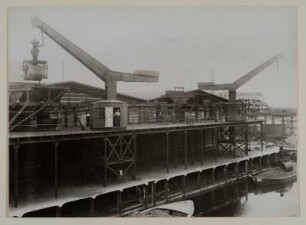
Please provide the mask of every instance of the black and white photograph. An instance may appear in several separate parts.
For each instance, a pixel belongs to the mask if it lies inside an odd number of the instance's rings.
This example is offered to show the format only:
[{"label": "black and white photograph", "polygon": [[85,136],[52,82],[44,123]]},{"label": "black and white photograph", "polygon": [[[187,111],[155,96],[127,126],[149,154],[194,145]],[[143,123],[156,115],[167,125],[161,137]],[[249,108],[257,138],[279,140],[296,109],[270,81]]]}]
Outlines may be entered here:
[{"label": "black and white photograph", "polygon": [[130,6],[12,6],[8,8],[7,29],[8,130],[7,163],[7,217],[14,219],[25,217],[88,217],[103,218],[126,217],[130,218],[165,217],[248,217],[256,218],[279,217],[298,217],[300,213],[298,160],[298,120],[297,116],[298,98],[298,39],[297,8],[292,6],[221,6],[215,5],[191,6]]}]

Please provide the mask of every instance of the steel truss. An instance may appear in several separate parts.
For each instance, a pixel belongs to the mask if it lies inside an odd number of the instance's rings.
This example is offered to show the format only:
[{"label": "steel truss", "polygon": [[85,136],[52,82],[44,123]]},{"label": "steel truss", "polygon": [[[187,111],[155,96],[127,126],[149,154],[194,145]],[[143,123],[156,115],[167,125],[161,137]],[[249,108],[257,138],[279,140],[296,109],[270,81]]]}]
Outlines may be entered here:
[{"label": "steel truss", "polygon": [[217,129],[218,135],[218,145],[217,143],[218,154],[221,154],[228,153],[234,157],[236,157],[237,151],[243,154],[247,155],[249,150],[248,141],[249,140],[248,133],[248,124],[242,124],[240,125],[221,127]]},{"label": "steel truss", "polygon": [[94,165],[100,165],[104,168],[104,175],[102,179],[100,174],[92,167],[93,172],[98,179],[102,182],[105,187],[108,182],[108,175],[113,175],[115,178],[115,182],[119,181],[128,175],[132,176],[132,179],[136,179],[136,163],[135,165],[136,157],[136,146],[137,134],[132,134],[130,135],[123,135],[111,136],[107,135],[103,137],[103,141],[104,145],[96,149],[97,153],[99,157],[99,161],[94,163]]}]

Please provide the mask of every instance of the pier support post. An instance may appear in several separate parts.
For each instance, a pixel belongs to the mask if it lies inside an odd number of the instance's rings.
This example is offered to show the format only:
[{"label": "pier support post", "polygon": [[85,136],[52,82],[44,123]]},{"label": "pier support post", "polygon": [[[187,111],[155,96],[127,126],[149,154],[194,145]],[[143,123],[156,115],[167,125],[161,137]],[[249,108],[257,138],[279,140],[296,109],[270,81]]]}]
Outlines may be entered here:
[{"label": "pier support post", "polygon": [[133,180],[136,180],[137,166],[136,158],[138,157],[136,157],[137,153],[136,155],[137,149],[137,134],[133,134],[134,143],[133,146],[133,158],[132,156],[134,163],[133,161],[133,165],[132,176]]},{"label": "pier support post", "polygon": [[147,197],[148,199],[147,189],[147,185],[144,185],[143,188],[143,194],[144,208],[146,209],[148,205],[148,201]]},{"label": "pier support post", "polygon": [[61,217],[61,209],[62,208],[58,207],[56,209],[56,217]]},{"label": "pier support post", "polygon": [[190,157],[191,160],[190,163],[192,166],[194,163],[194,141],[195,137],[194,139],[194,133],[193,135],[191,131],[190,134],[190,154],[191,152]]},{"label": "pier support post", "polygon": [[107,150],[107,137],[105,136],[103,137],[104,145],[104,161],[105,159],[104,166],[104,177],[103,181],[105,182],[103,182],[105,187],[107,186],[107,174],[108,164],[107,157],[108,159]]},{"label": "pier support post", "polygon": [[235,197],[238,198],[239,198],[239,186],[238,182],[235,182]]},{"label": "pier support post", "polygon": [[270,167],[270,155],[267,155],[267,167]]},{"label": "pier support post", "polygon": [[200,164],[202,167],[203,163],[203,151],[204,147],[203,144],[204,146],[203,139],[203,129],[200,129]]},{"label": "pier support post", "polygon": [[58,166],[59,162],[58,164],[59,156],[59,142],[55,142],[53,143],[54,145],[54,160],[55,158],[54,165],[54,194],[55,198],[58,198]]},{"label": "pier support post", "polygon": [[168,185],[168,180],[165,181],[165,187],[164,185],[165,191],[165,199],[167,203],[168,201],[168,188],[169,190]]},{"label": "pier support post", "polygon": [[248,161],[245,161],[245,173],[248,174]]},{"label": "pier support post", "polygon": [[227,177],[227,166],[224,166],[224,178],[226,181]]},{"label": "pier support post", "polygon": [[215,182],[215,168],[212,168],[212,175],[211,173],[212,184],[216,183]]},{"label": "pier support post", "polygon": [[95,203],[93,198],[91,198],[89,204],[89,216],[92,217],[94,216],[95,207]]},{"label": "pier support post", "polygon": [[287,135],[286,129],[286,125],[284,116],[282,117],[283,129],[283,134],[285,138]]},{"label": "pier support post", "polygon": [[294,135],[294,131],[293,120],[293,116],[291,116],[290,119],[290,134],[293,135]]},{"label": "pier support post", "polygon": [[175,166],[173,167],[177,168],[178,164],[178,149],[177,142],[175,139],[173,145],[174,143],[174,154]]},{"label": "pier support post", "polygon": [[166,171],[168,175],[169,172],[169,133],[167,129],[166,134]]},{"label": "pier support post", "polygon": [[214,189],[211,193],[212,200],[211,198],[212,202],[212,205],[214,208],[216,204],[215,199],[215,191]]},{"label": "pier support post", "polygon": [[245,129],[245,155],[248,155],[249,147],[249,126],[250,125],[246,124]]},{"label": "pier support post", "polygon": [[261,121],[260,126],[260,135],[261,149],[261,153],[263,150],[263,125]]},{"label": "pier support post", "polygon": [[117,213],[120,214],[121,209],[121,205],[122,201],[121,203],[122,192],[120,190],[117,195]]},{"label": "pier support post", "polygon": [[151,182],[151,198],[152,206],[155,206],[156,203],[155,198],[155,182],[153,182],[155,181]]},{"label": "pier support post", "polygon": [[188,145],[188,141],[187,130],[184,130],[184,168],[187,169],[187,157]]},{"label": "pier support post", "polygon": [[201,176],[201,172],[199,172],[197,178],[197,184],[198,188],[201,188],[202,184]]},{"label": "pier support post", "polygon": [[218,130],[217,126],[214,130],[214,137],[215,151],[215,162],[217,162],[218,154]]},{"label": "pier support post", "polygon": [[245,182],[245,193],[246,201],[248,201],[248,193],[249,189],[248,186],[248,182]]},{"label": "pier support post", "polygon": [[224,186],[223,196],[226,203],[228,201],[227,188],[227,186]]},{"label": "pier support post", "polygon": [[182,177],[182,184],[183,188],[182,186],[183,192],[183,198],[185,198],[186,194],[186,178],[184,174]]},{"label": "pier support post", "polygon": [[19,176],[19,160],[18,153],[19,145],[15,145],[13,146],[14,154],[14,170],[13,168],[14,176],[13,174],[14,192],[13,196],[14,198],[14,207],[17,208],[18,206],[18,190],[19,184],[18,186]]},{"label": "pier support post", "polygon": [[239,166],[238,168],[239,164],[240,163],[236,163],[235,166],[235,172],[236,176],[239,176]]},{"label": "pier support post", "polygon": [[233,154],[233,158],[236,158],[237,145],[236,144],[236,127],[235,126],[231,128],[232,132],[232,136],[233,146],[234,153]]}]

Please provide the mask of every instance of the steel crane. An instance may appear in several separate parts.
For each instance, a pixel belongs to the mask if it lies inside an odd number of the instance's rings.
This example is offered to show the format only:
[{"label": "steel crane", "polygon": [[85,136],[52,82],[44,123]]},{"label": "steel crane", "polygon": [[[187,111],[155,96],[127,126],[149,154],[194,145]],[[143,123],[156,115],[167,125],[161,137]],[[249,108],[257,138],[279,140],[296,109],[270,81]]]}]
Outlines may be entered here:
[{"label": "steel crane", "polygon": [[53,40],[68,52],[103,81],[105,82],[106,99],[116,99],[117,89],[117,81],[132,82],[158,82],[159,73],[157,71],[139,70],[133,73],[129,73],[119,72],[111,70],[89,54],[73,43],[61,34],[37,17],[32,17],[31,21],[33,26],[39,29]]},{"label": "steel crane", "polygon": [[225,84],[216,84],[209,82],[199,82],[198,84],[198,88],[202,90],[228,90],[229,92],[229,101],[230,105],[229,110],[229,114],[228,116],[230,120],[235,119],[235,116],[237,107],[235,106],[236,98],[236,90],[249,81],[257,75],[262,71],[278,60],[283,57],[283,53],[280,53],[276,55],[267,60],[246,74],[235,81],[236,82]]}]

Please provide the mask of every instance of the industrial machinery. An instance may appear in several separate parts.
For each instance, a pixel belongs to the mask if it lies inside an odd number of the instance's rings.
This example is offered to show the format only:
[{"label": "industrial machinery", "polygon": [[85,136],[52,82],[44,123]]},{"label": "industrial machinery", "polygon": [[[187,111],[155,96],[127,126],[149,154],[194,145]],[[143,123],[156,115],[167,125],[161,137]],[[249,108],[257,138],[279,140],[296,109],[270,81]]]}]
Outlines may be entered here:
[{"label": "industrial machinery", "polygon": [[[109,111],[109,109],[116,108],[118,104],[117,97],[117,81],[132,82],[158,82],[159,73],[156,71],[138,70],[133,73],[124,73],[111,70],[89,54],[73,43],[48,25],[37,17],[32,17],[32,25],[37,28],[47,35],[58,44],[68,52],[86,67],[91,71],[100,79],[105,82],[105,90],[107,102],[107,106],[102,111],[100,102],[99,105],[99,111],[96,110],[96,105],[92,103],[92,108],[91,112],[93,113],[91,116],[93,121],[99,120],[94,118],[100,118],[102,112],[108,112],[109,116],[111,117],[116,115],[114,110]],[[113,127],[114,124],[110,123],[105,123],[107,122],[106,118],[101,118],[104,122],[100,121],[98,126],[94,125],[91,121],[91,127],[94,129],[108,127]],[[126,118],[128,115],[122,115],[123,112],[127,114],[127,110],[123,110],[121,114],[121,118]],[[98,115],[94,114],[98,112]],[[120,123],[121,125],[126,123]]]},{"label": "industrial machinery", "polygon": [[229,95],[228,120],[230,121],[241,120],[241,118],[239,115],[239,111],[241,111],[241,104],[236,99],[236,90],[249,81],[258,74],[265,69],[275,62],[284,56],[280,53],[266,61],[249,72],[245,75],[236,80],[235,82],[227,84],[215,84],[211,82],[199,82],[198,84],[198,88],[204,90],[227,90],[229,91]]},{"label": "industrial machinery", "polygon": [[39,82],[43,79],[47,79],[48,63],[45,61],[38,60],[39,48],[40,46],[38,41],[34,39],[32,42],[31,42],[33,47],[31,51],[32,56],[32,60],[24,60],[23,63],[23,70],[25,74],[24,79],[25,80],[35,81],[39,81]]},{"label": "industrial machinery", "polygon": [[32,25],[40,30],[47,35],[58,44],[68,52],[103,81],[105,82],[106,95],[106,99],[110,100],[112,99],[116,99],[117,91],[117,81],[132,82],[157,82],[158,80],[159,73],[156,71],[139,70],[134,73],[125,73],[121,72],[113,71],[108,68],[96,59],[76,45],[59,33],[37,17],[32,17]]}]

